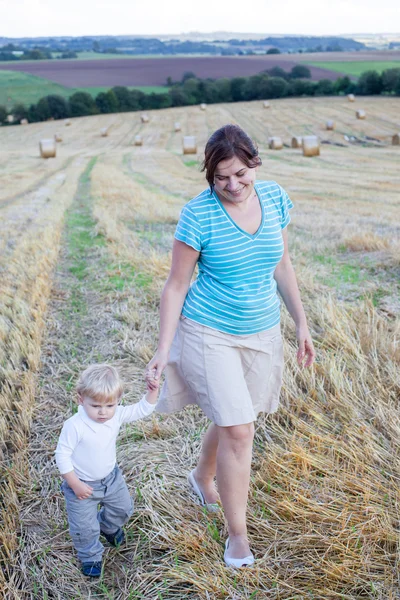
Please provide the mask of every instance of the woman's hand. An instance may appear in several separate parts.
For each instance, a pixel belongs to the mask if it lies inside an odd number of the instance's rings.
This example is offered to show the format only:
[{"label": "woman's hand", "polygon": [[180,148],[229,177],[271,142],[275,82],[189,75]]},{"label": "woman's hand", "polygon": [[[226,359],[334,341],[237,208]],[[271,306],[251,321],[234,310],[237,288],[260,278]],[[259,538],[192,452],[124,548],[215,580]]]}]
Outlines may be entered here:
[{"label": "woman's hand", "polygon": [[147,384],[150,390],[155,390],[159,385],[159,380],[164,369],[168,362],[168,354],[170,353],[158,349],[156,353],[147,366],[145,375]]},{"label": "woman's hand", "polygon": [[296,335],[298,343],[297,360],[300,367],[308,367],[312,365],[315,359],[315,351],[309,330],[307,326],[301,326],[296,329]]}]

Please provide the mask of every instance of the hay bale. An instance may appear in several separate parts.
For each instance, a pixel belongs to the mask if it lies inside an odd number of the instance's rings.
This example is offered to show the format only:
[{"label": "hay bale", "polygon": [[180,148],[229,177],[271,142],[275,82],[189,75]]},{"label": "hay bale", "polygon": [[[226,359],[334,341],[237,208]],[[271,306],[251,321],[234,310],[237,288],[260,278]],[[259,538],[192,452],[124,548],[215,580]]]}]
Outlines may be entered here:
[{"label": "hay bale", "polygon": [[134,145],[137,146],[142,146],[143,144],[143,140],[141,135],[136,135],[134,139]]},{"label": "hay bale", "polygon": [[329,120],[327,121],[326,122],[326,130],[334,130],[335,128],[335,122],[333,120]]},{"label": "hay bale", "polygon": [[108,129],[107,127],[100,129],[100,133],[102,137],[107,137],[108,135]]},{"label": "hay bale", "polygon": [[55,133],[54,138],[55,142],[60,142],[64,141],[62,139],[62,135],[59,133]]},{"label": "hay bale", "polygon": [[349,94],[348,93],[347,98],[349,102],[353,102],[355,101],[355,97],[354,94]]},{"label": "hay bale", "polygon": [[183,139],[183,154],[196,154],[197,152],[197,148],[196,137],[194,136],[184,136]]},{"label": "hay bale", "polygon": [[141,116],[141,122],[143,123],[147,123],[149,122],[149,118],[147,114],[143,113]]},{"label": "hay bale", "polygon": [[303,156],[311,157],[320,155],[320,145],[319,140],[317,136],[306,136],[302,138],[302,142]]},{"label": "hay bale", "polygon": [[279,137],[272,137],[270,138],[269,139],[269,148],[275,150],[279,150],[283,148],[283,143],[281,138]]},{"label": "hay bale", "polygon": [[270,108],[270,105],[268,101],[264,101],[263,104],[263,108],[265,109]]},{"label": "hay bale", "polygon": [[296,149],[302,147],[302,137],[297,136],[293,136],[291,142],[291,147]]},{"label": "hay bale", "polygon": [[22,125],[26,125],[28,124],[28,120],[25,118],[24,118],[20,120],[20,124]]},{"label": "hay bale", "polygon": [[39,142],[39,144],[40,154],[42,158],[46,158],[55,157],[56,155],[56,144],[54,139],[44,139]]},{"label": "hay bale", "polygon": [[71,125],[71,121],[68,119],[67,118],[64,122],[65,127],[66,126],[70,126]]},{"label": "hay bale", "polygon": [[7,115],[6,120],[7,123],[13,123],[14,121],[14,115]]},{"label": "hay bale", "polygon": [[200,105],[200,109],[204,111],[206,110],[206,105],[205,103],[201,103]]},{"label": "hay bale", "polygon": [[366,118],[366,114],[365,110],[361,109],[360,109],[356,111],[356,115],[357,119],[364,119]]},{"label": "hay bale", "polygon": [[174,127],[175,132],[177,132],[181,131],[181,126],[179,122],[175,122]]},{"label": "hay bale", "polygon": [[392,145],[400,145],[400,134],[398,133],[397,133],[392,136]]}]

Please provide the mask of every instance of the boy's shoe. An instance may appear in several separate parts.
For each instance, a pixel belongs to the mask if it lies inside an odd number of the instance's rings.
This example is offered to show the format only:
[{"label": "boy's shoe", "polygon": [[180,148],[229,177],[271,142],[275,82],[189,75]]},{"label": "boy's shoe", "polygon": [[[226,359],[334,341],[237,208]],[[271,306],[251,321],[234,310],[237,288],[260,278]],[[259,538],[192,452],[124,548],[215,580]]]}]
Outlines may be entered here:
[{"label": "boy's shoe", "polygon": [[90,577],[100,577],[102,570],[102,562],[100,561],[98,562],[83,562],[81,568],[83,574]]},{"label": "boy's shoe", "polygon": [[112,533],[113,534],[103,532],[103,530],[101,533],[113,547],[118,547],[125,542],[125,535],[123,529],[119,528],[116,532]]}]

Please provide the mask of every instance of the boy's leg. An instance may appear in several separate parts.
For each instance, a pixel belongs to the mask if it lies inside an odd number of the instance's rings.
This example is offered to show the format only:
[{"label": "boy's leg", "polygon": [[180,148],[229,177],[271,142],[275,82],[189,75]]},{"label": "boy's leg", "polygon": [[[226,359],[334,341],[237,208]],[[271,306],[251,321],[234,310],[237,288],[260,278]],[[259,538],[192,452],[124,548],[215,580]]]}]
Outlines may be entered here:
[{"label": "boy's leg", "polygon": [[133,512],[133,501],[131,497],[125,481],[117,465],[110,475],[106,484],[107,488],[102,501],[102,509],[97,513],[101,531],[107,534],[113,534],[126,523]]},{"label": "boy's leg", "polygon": [[99,539],[100,532],[100,528],[97,516],[98,511],[97,508],[101,499],[95,489],[92,495],[87,499],[79,500],[71,488],[64,481],[62,488],[66,501],[66,506],[69,524],[69,530],[74,546],[77,551],[78,557],[82,562],[101,562],[104,548]]}]

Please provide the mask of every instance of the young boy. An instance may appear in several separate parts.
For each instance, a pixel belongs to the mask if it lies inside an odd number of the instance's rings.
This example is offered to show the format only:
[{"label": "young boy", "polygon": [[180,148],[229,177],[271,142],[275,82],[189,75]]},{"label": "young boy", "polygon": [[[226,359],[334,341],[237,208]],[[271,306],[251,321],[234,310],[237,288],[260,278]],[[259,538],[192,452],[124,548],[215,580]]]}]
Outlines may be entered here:
[{"label": "young boy", "polygon": [[116,438],[122,424],[144,418],[153,412],[157,399],[158,391],[157,386],[153,389],[148,388],[147,394],[136,404],[120,407],[119,402],[122,395],[122,388],[117,370],[111,366],[106,364],[90,365],[82,374],[77,384],[78,412],[64,423],[55,453],[57,466],[63,478],[62,488],[66,501],[70,533],[79,558],[82,563],[82,571],[86,576],[97,577],[101,575],[103,547],[99,539],[100,534],[106,538],[111,545],[118,547],[126,539],[122,527],[133,513],[133,502],[124,479],[116,463]]}]

